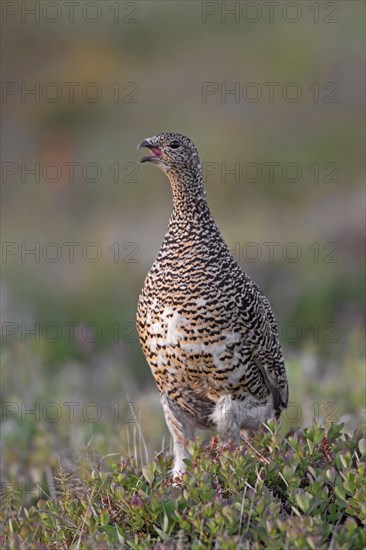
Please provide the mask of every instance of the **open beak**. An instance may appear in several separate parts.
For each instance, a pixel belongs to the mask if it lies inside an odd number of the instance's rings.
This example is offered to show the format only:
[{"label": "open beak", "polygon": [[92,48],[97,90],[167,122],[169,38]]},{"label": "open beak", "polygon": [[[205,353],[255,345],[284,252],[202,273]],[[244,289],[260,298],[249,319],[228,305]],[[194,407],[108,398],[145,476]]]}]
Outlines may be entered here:
[{"label": "open beak", "polygon": [[137,149],[143,148],[144,147],[148,148],[151,152],[153,154],[145,156],[141,158],[140,163],[147,162],[159,162],[159,160],[162,154],[160,147],[157,146],[152,144],[149,140],[150,139],[145,139],[138,145]]}]

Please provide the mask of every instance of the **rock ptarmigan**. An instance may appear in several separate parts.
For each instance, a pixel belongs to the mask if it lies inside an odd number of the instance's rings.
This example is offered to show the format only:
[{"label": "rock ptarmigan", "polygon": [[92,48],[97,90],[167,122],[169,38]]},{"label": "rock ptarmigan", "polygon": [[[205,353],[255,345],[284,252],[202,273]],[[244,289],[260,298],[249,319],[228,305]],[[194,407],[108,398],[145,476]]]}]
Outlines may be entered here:
[{"label": "rock ptarmigan", "polygon": [[277,332],[276,322],[267,298],[242,270],[232,255],[212,217],[206,201],[199,156],[196,148],[189,138],[177,133],[161,133],[141,142],[138,147],[147,147],[151,153],[140,160],[154,164],[167,175],[172,188],[173,198],[173,210],[166,235],[158,255],[144,283],[137,309],[137,327],[141,345],[160,392],[166,421],[173,438],[175,458],[173,476],[185,471],[184,459],[189,457],[187,443],[194,438],[195,429],[216,427],[221,441],[240,442],[240,429],[257,427],[269,418],[278,416],[287,405],[288,389],[285,367]]}]

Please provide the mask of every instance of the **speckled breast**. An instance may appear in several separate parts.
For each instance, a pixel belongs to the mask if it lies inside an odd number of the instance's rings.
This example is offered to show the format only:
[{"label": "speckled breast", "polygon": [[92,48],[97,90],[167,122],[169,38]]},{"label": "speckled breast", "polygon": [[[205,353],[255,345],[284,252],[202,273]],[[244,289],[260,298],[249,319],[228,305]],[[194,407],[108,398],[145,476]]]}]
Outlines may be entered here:
[{"label": "speckled breast", "polygon": [[138,303],[138,331],[142,348],[151,368],[160,391],[166,391],[171,399],[184,400],[186,395],[195,395],[200,399],[205,398],[214,402],[222,395],[230,391],[230,394],[243,385],[239,380],[244,375],[244,370],[239,328],[235,330],[229,308],[218,300],[217,289],[213,283],[213,274],[208,270],[202,278],[202,265],[191,261],[188,269],[176,262],[174,269],[156,261],[147,277]]}]

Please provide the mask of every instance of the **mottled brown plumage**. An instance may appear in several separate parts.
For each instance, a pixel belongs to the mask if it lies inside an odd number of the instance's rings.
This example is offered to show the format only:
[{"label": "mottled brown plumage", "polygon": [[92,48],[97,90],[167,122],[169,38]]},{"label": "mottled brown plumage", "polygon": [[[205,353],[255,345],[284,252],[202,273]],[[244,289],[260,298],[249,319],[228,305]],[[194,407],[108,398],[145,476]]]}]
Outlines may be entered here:
[{"label": "mottled brown plumage", "polygon": [[268,301],[260,290],[242,270],[231,254],[212,217],[206,202],[199,157],[196,148],[187,137],[173,133],[163,133],[143,141],[139,147],[148,147],[152,154],[143,158],[140,162],[153,162],[169,177],[173,193],[173,210],[166,235],[158,255],[145,281],[139,300],[137,314],[138,333],[143,351],[150,366],[160,392],[166,420],[174,441],[175,456],[174,475],[185,470],[183,459],[189,456],[186,449],[188,441],[194,438],[195,427],[206,428],[217,427],[221,441],[232,439],[238,443],[241,428],[254,428],[272,416],[278,416],[287,403],[288,393],[286,373],[274,317]]}]

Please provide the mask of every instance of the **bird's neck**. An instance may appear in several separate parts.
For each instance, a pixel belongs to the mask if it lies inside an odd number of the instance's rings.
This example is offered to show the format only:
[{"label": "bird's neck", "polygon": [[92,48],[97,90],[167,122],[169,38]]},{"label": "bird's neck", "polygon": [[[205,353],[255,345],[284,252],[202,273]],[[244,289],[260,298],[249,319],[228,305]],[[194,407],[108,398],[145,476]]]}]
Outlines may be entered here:
[{"label": "bird's neck", "polygon": [[195,170],[185,172],[184,177],[178,172],[172,171],[167,174],[172,188],[173,200],[173,217],[179,218],[181,217],[185,218],[194,216],[197,213],[202,213],[208,209],[203,182],[201,170],[198,168]]}]

